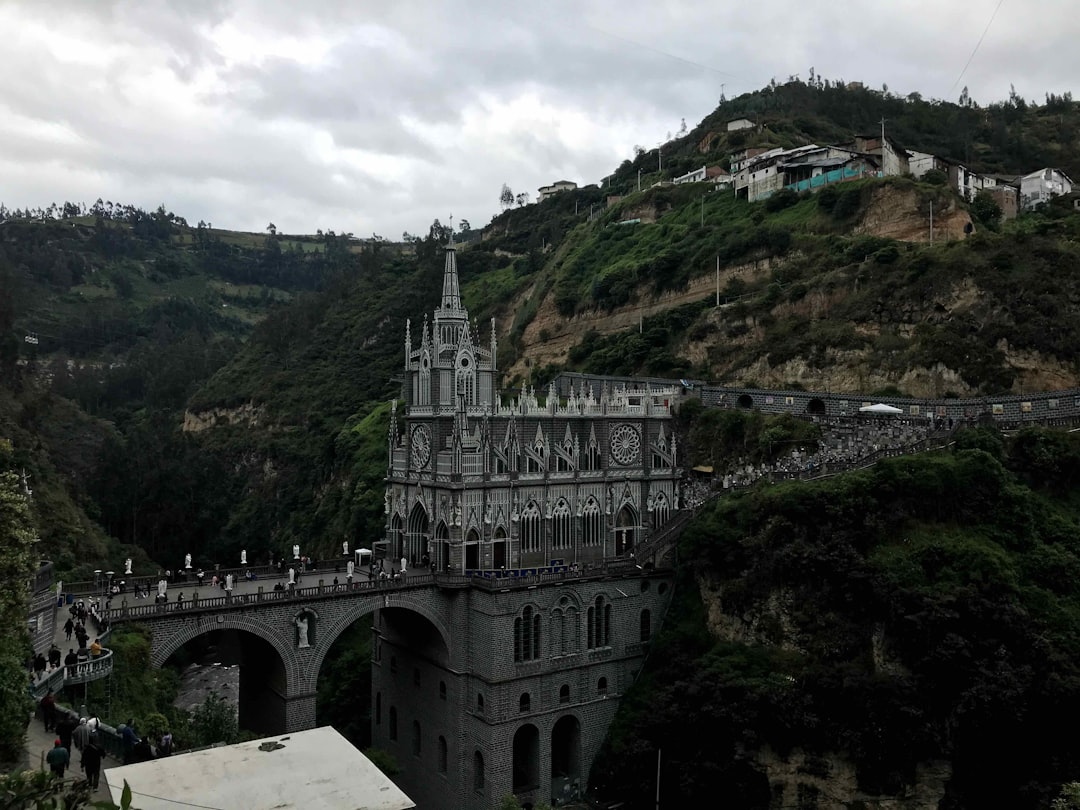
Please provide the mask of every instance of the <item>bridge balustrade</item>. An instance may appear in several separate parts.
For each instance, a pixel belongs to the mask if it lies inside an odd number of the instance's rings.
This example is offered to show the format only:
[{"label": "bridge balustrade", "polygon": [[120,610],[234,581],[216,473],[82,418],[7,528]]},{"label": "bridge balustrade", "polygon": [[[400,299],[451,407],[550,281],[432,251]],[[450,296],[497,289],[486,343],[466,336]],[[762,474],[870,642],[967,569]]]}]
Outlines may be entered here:
[{"label": "bridge balustrade", "polygon": [[50,690],[57,694],[65,686],[83,684],[109,676],[113,669],[112,650],[103,650],[100,655],[78,663],[74,665],[63,665],[51,671],[42,679],[30,687],[30,694],[36,700],[43,698]]}]

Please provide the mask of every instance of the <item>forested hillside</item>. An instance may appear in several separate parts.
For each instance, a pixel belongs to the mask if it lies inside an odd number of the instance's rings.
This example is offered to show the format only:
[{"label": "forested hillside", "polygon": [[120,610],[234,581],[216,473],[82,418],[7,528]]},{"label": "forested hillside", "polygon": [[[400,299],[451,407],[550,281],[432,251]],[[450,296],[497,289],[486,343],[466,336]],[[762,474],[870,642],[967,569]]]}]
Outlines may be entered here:
[{"label": "forested hillside", "polygon": [[1080,706],[1080,635],[1075,572],[1080,564],[1080,439],[1030,428],[1005,442],[990,428],[961,433],[950,452],[888,461],[825,481],[776,485],[721,499],[686,531],[680,552],[683,565],[675,602],[643,674],[624,703],[591,783],[634,808],[652,807],[657,750],[662,750],[661,795],[664,806],[969,808],[1047,807],[1063,783],[1080,776],[1077,742],[1051,731]]},{"label": "forested hillside", "polygon": [[[389,399],[395,396],[405,318],[420,319],[437,301],[447,229],[435,222],[423,239],[397,246],[336,235],[239,234],[188,222],[162,208],[154,212],[98,202],[88,210],[70,203],[49,211],[9,210],[0,233],[0,314],[3,429],[36,487],[45,551],[65,568],[118,563],[128,554],[166,566],[189,552],[209,561],[301,544],[317,553],[347,539],[362,543],[381,531],[379,478]],[[1076,252],[1080,216],[1064,205],[1002,225],[987,211],[972,211],[945,187],[901,178],[854,183],[806,199],[785,193],[751,205],[698,184],[652,188],[655,152],[626,163],[603,183],[500,212],[458,252],[463,296],[477,321],[496,317],[504,385],[539,384],[558,369],[685,376],[777,386],[944,395],[1067,387],[1076,384],[1080,285]],[[725,102],[698,126],[665,146],[663,178],[723,157],[749,140],[780,144],[844,139],[885,115],[892,132],[910,146],[950,153],[970,147],[977,169],[1036,160],[1069,167],[1075,145],[1068,128],[1078,109],[1068,98],[1033,107],[1016,99],[986,108],[931,102],[822,82],[783,84]],[[739,115],[754,118],[761,130],[728,134],[721,123]],[[930,204],[936,210],[937,240],[925,242],[925,220]],[[631,192],[643,168],[643,189],[608,205],[608,192]],[[976,233],[960,239],[973,214]],[[721,306],[715,307],[718,264]]]}]

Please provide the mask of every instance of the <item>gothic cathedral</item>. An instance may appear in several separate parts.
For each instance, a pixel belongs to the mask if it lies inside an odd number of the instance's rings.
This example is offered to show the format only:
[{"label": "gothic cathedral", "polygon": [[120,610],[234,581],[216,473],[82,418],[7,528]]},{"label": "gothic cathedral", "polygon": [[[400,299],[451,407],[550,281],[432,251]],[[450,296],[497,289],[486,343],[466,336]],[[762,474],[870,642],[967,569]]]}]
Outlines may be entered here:
[{"label": "gothic cathedral", "polygon": [[446,246],[442,299],[430,322],[425,315],[418,345],[414,345],[411,321],[406,325],[403,393],[405,418],[400,421],[395,402],[389,437],[389,465],[385,498],[386,525],[385,556],[456,573],[530,569],[577,564],[585,570],[607,559],[627,556],[680,507],[677,448],[671,420],[676,388],[581,388],[560,399],[552,383],[543,402],[529,389],[503,402],[498,387],[495,323],[484,343],[461,301],[454,244]]}]

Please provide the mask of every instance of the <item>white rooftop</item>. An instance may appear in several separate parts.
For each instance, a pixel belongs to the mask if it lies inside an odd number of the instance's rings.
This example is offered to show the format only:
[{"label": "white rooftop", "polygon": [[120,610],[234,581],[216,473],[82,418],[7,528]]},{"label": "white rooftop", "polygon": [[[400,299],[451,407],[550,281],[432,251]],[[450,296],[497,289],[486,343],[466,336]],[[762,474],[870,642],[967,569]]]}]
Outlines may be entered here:
[{"label": "white rooftop", "polygon": [[132,805],[142,810],[177,810],[185,805],[224,810],[261,810],[299,808],[306,810],[407,810],[417,806],[361,752],[330,726],[175,755],[141,763],[105,769],[105,776],[113,801],[119,804],[125,780],[132,790]]}]

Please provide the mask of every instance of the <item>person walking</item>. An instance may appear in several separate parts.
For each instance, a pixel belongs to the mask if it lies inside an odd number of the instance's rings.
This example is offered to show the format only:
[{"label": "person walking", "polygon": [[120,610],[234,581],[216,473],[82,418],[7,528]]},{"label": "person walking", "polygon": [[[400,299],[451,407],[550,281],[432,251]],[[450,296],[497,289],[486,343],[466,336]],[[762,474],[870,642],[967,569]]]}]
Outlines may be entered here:
[{"label": "person walking", "polygon": [[102,652],[102,646],[98,638],[95,638],[89,649],[91,657],[95,658],[100,656]]},{"label": "person walking", "polygon": [[50,767],[51,771],[59,777],[63,778],[65,770],[70,760],[70,756],[68,750],[63,747],[61,740],[57,738],[54,743],[54,747],[46,756],[46,760]]},{"label": "person walking", "polygon": [[123,755],[123,764],[131,764],[135,746],[139,743],[139,739],[134,729],[134,719],[129,719],[126,724],[119,728],[122,743]]},{"label": "person walking", "polygon": [[69,618],[64,625],[64,629],[66,640],[70,642],[74,628],[74,623],[72,619],[73,618]]},{"label": "person walking", "polygon": [[48,654],[48,658],[50,670],[58,668],[61,664],[61,653],[58,647],[54,643],[50,647]]},{"label": "person walking", "polygon": [[90,739],[90,730],[87,722],[87,718],[83,717],[72,733],[72,741],[74,748],[81,753],[85,751]]},{"label": "person walking", "polygon": [[42,717],[45,731],[52,731],[55,726],[56,720],[56,702],[51,688],[39,703],[42,711]]},{"label": "person walking", "polygon": [[95,738],[91,736],[82,754],[81,765],[86,775],[87,781],[91,789],[97,790],[99,783],[100,770],[103,752]]},{"label": "person walking", "polygon": [[47,662],[45,656],[39,652],[34,659],[34,670],[36,679],[40,680],[43,676],[47,666]]},{"label": "person walking", "polygon": [[69,652],[64,659],[64,663],[67,668],[67,673],[68,677],[74,677],[76,673],[76,669],[78,661],[78,657],[73,648],[69,648]]},{"label": "person walking", "polygon": [[73,732],[77,726],[74,716],[66,712],[58,712],[58,717],[55,728],[58,740],[60,739],[62,746],[70,753],[72,749]]}]

